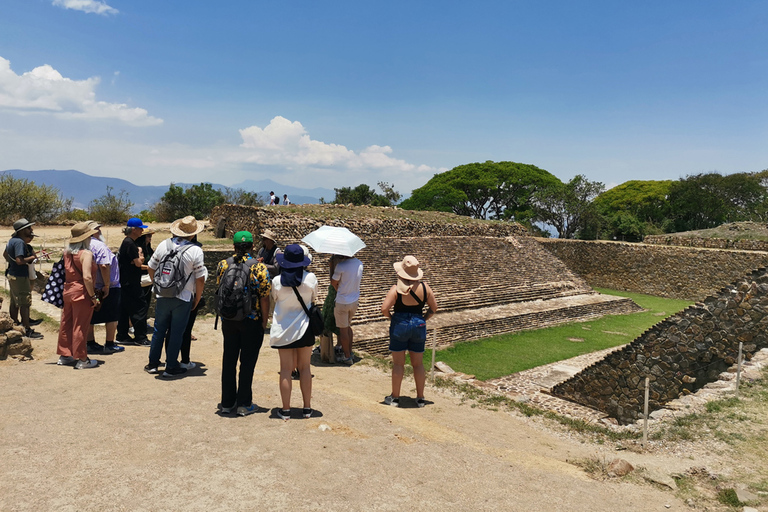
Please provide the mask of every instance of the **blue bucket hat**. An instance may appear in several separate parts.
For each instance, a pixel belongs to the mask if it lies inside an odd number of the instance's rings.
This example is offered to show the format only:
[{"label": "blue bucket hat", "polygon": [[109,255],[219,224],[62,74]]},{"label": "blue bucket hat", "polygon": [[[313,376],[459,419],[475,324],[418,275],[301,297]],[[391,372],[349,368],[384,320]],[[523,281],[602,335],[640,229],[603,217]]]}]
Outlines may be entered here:
[{"label": "blue bucket hat", "polygon": [[311,259],[305,255],[303,248],[297,244],[291,244],[286,247],[284,253],[276,255],[276,259],[280,267],[285,269],[305,267],[311,264]]}]

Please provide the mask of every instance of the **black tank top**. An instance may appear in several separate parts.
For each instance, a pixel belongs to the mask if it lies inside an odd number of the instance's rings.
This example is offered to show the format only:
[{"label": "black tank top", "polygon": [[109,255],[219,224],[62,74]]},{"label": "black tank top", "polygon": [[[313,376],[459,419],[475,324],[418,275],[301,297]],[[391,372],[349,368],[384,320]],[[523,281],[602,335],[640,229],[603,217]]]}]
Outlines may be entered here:
[{"label": "black tank top", "polygon": [[422,314],[427,298],[427,293],[425,283],[421,283],[424,294],[424,299],[420,299],[411,289],[408,293],[419,303],[416,305],[405,305],[402,301],[402,295],[398,293],[394,307],[394,312],[398,312]]}]

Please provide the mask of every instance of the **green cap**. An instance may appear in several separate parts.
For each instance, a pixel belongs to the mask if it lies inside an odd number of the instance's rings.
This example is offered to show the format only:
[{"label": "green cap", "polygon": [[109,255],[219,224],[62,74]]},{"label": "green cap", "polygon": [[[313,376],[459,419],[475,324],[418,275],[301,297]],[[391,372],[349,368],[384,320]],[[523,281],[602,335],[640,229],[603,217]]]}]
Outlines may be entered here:
[{"label": "green cap", "polygon": [[233,237],[233,243],[242,243],[244,242],[249,243],[253,243],[253,237],[251,233],[247,231],[240,231],[235,233]]}]

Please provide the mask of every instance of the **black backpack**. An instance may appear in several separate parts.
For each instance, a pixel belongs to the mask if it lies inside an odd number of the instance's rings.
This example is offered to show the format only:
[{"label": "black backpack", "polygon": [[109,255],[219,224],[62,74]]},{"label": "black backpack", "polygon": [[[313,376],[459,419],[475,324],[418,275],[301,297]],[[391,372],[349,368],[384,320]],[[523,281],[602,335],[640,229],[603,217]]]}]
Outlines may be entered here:
[{"label": "black backpack", "polygon": [[170,250],[160,261],[155,271],[153,282],[153,290],[158,296],[166,298],[175,298],[179,295],[186,285],[192,274],[185,275],[181,255],[188,249],[194,246],[193,244],[187,244],[180,246],[174,246],[172,239],[168,239],[167,242]]},{"label": "black backpack", "polygon": [[218,315],[227,320],[240,321],[248,317],[252,311],[252,297],[250,283],[250,268],[253,261],[249,264],[247,260],[236,264],[232,256],[226,260],[228,266],[221,276],[216,293],[216,310]]}]

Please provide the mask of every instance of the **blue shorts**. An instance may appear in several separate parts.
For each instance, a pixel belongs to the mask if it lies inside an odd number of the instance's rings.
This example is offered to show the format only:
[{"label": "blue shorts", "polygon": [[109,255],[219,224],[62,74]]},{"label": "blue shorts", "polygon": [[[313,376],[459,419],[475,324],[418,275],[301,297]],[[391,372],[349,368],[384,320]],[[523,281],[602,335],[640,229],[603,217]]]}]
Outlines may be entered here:
[{"label": "blue shorts", "polygon": [[422,353],[425,351],[426,333],[426,323],[422,315],[415,313],[409,313],[395,312],[392,316],[390,327],[390,339],[389,350],[392,352],[398,352],[407,350],[416,353]]}]

